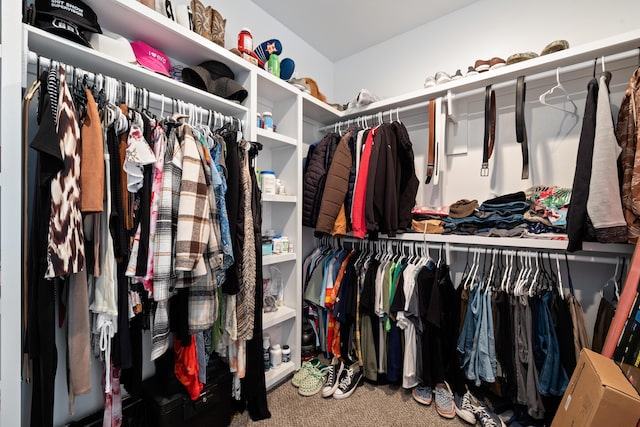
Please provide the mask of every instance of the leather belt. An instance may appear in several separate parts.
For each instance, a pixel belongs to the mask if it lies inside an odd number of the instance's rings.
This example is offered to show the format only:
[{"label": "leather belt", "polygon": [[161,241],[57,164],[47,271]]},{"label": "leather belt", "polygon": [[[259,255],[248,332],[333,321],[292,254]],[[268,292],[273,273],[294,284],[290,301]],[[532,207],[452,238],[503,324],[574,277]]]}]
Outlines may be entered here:
[{"label": "leather belt", "polygon": [[444,100],[440,97],[435,100],[435,131],[434,135],[435,139],[434,146],[434,169],[432,182],[434,186],[439,184],[441,160],[443,160],[443,152],[445,140],[446,126],[446,106],[442,101]]},{"label": "leather belt", "polygon": [[485,87],[485,122],[484,133],[483,156],[481,171],[481,176],[489,176],[489,169],[488,162],[492,155],[494,147],[495,141],[496,106],[495,93],[492,89],[491,84]]},{"label": "leather belt", "polygon": [[526,89],[525,76],[519,76],[517,80],[516,97],[516,132],[517,142],[521,144],[522,160],[522,170],[521,179],[528,179],[529,175],[529,163],[528,148],[526,126],[524,112],[525,114],[525,99]]},{"label": "leather belt", "polygon": [[428,159],[426,175],[426,179],[425,183],[428,184],[431,182],[434,173],[435,159],[435,122],[436,118],[435,105],[435,100],[429,100],[429,129],[428,152]]}]

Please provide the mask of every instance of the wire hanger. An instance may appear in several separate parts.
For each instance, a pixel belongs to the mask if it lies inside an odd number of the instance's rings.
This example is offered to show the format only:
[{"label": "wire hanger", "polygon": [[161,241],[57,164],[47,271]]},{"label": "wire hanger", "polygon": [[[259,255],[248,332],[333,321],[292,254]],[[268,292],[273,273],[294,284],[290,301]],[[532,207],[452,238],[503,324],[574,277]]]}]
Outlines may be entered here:
[{"label": "wire hanger", "polygon": [[[539,98],[539,102],[544,105],[569,113],[573,115],[577,115],[578,107],[571,98],[566,90],[560,81],[559,75],[560,67],[556,68],[556,85],[547,91],[542,94]],[[560,92],[571,104],[572,108],[566,108],[562,106],[553,105],[547,102],[546,98],[548,95],[552,95],[556,91]],[[604,61],[603,63],[603,70],[604,68]]]}]

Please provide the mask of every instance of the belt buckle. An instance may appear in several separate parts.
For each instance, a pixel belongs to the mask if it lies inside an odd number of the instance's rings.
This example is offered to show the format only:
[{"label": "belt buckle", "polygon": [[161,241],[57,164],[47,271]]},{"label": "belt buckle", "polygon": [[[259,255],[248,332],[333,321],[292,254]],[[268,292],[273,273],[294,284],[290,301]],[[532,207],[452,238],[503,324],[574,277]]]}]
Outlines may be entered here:
[{"label": "belt buckle", "polygon": [[481,173],[480,175],[484,177],[485,176],[489,176],[489,169],[488,162],[483,162],[481,168]]}]

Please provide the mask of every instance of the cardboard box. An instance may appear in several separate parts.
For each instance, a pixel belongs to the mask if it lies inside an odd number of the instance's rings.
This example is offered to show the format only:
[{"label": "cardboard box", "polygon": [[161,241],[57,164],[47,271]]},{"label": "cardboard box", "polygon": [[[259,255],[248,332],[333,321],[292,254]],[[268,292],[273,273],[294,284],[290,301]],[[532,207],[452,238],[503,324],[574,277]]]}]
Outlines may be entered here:
[{"label": "cardboard box", "polygon": [[582,427],[597,426],[636,427],[640,419],[640,397],[618,366],[612,360],[590,350],[584,349],[581,353],[575,369],[553,421],[552,427]]}]

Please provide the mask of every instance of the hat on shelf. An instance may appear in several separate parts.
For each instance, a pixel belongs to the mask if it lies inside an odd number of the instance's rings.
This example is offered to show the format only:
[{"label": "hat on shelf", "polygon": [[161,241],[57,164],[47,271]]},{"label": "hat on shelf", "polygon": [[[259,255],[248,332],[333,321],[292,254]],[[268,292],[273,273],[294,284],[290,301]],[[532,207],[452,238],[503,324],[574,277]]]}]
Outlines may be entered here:
[{"label": "hat on shelf", "polygon": [[211,60],[195,66],[185,67],[182,72],[182,78],[184,83],[232,101],[242,102],[247,98],[248,94],[247,90],[241,85],[235,81],[235,75],[227,65],[219,61]]},{"label": "hat on shelf", "polygon": [[137,61],[141,66],[150,70],[164,75],[170,77],[169,71],[171,68],[170,60],[164,53],[150,46],[142,41],[135,41],[130,43],[132,49]]},{"label": "hat on shelf", "polygon": [[106,55],[110,56],[123,62],[135,64],[137,61],[136,56],[131,45],[127,39],[116,34],[110,33],[92,33],[88,38],[88,42],[92,48]]},{"label": "hat on shelf", "polygon": [[454,218],[462,218],[467,217],[472,215],[478,206],[478,200],[473,200],[461,199],[449,206],[449,217]]},{"label": "hat on shelf", "polygon": [[84,32],[95,33],[101,33],[102,31],[98,23],[96,14],[92,9],[83,2],[79,0],[35,0],[35,20],[34,24],[45,31],[49,32],[89,47],[91,47]]}]

